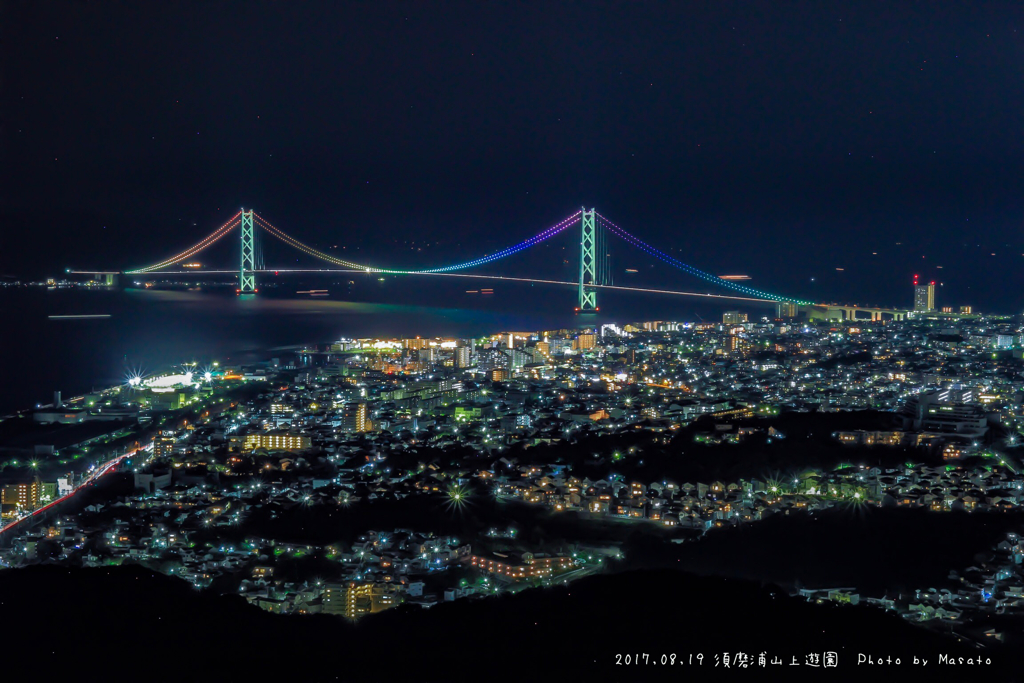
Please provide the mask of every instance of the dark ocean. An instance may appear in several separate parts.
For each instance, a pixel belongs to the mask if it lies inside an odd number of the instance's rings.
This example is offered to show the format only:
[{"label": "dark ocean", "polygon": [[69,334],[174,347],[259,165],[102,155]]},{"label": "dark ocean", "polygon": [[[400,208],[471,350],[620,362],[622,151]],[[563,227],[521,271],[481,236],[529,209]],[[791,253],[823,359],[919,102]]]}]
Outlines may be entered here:
[{"label": "dark ocean", "polygon": [[[721,305],[677,296],[608,292],[599,293],[600,314],[585,319],[575,316],[576,290],[568,287],[494,282],[448,281],[360,276],[356,281],[323,279],[265,281],[259,284],[259,294],[239,297],[232,287],[205,287],[198,290],[129,288],[118,290],[49,289],[38,287],[0,289],[0,312],[7,323],[0,335],[3,362],[0,377],[0,415],[50,402],[56,389],[66,398],[124,381],[129,369],[155,372],[188,361],[234,363],[288,356],[288,346],[325,344],[342,337],[480,336],[502,331],[528,331],[647,320],[720,320],[722,311],[743,308],[726,302]],[[61,315],[110,315],[91,319],[54,319]],[[771,309],[756,306],[745,309],[752,314],[766,315]],[[296,293],[312,289],[327,290],[326,297]],[[493,294],[481,293],[483,287],[492,287]]]}]

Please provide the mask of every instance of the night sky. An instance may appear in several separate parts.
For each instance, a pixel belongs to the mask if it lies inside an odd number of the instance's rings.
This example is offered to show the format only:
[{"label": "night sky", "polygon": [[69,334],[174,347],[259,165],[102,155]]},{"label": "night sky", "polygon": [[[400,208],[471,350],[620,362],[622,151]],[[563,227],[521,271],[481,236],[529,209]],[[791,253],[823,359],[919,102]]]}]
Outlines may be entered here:
[{"label": "night sky", "polygon": [[[942,282],[937,303],[1019,313],[1024,211],[1024,5],[1016,3],[796,3],[405,2],[5,2],[0,5],[0,160],[0,275],[56,275],[67,266],[116,270],[148,265],[195,243],[244,205],[307,243],[382,265],[426,267],[481,255],[525,239],[586,205],[676,257],[717,274],[749,273],[752,286],[797,297],[910,306],[912,275]],[[619,242],[612,262],[617,271],[640,268],[645,284],[700,286]],[[548,261],[522,254],[485,272],[552,276]],[[267,265],[319,265],[305,257],[268,245]],[[236,253],[227,247],[209,258],[233,265]]]}]

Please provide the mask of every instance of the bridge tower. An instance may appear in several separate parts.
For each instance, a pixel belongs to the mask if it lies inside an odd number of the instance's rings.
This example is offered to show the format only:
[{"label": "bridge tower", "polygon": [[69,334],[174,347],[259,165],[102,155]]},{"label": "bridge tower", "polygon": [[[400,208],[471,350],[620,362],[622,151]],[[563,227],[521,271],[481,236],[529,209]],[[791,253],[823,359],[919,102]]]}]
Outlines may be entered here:
[{"label": "bridge tower", "polygon": [[592,286],[596,283],[597,251],[597,234],[594,208],[588,211],[584,208],[581,215],[581,242],[579,288],[579,301],[577,309],[577,313],[593,313],[598,310],[596,289]]},{"label": "bridge tower", "polygon": [[241,256],[239,276],[239,293],[252,293],[256,291],[255,286],[254,262],[255,258],[255,239],[253,221],[253,210],[247,212],[243,209],[241,213]]}]

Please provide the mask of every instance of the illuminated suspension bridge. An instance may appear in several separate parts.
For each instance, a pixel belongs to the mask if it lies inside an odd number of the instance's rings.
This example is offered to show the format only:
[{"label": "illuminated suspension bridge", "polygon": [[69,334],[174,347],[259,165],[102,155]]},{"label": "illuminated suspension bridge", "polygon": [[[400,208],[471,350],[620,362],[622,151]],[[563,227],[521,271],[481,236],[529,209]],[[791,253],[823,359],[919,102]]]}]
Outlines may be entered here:
[{"label": "illuminated suspension bridge", "polygon": [[[577,290],[577,312],[586,313],[599,311],[597,295],[599,290],[616,290],[680,295],[728,300],[773,303],[784,305],[812,305],[812,302],[767,292],[716,276],[682,262],[642,240],[591,209],[583,209],[541,232],[514,245],[473,260],[430,268],[405,270],[354,262],[325,253],[296,239],[251,210],[242,209],[201,241],[173,256],[148,266],[126,271],[127,275],[160,275],[181,274],[174,267],[187,261],[239,228],[240,257],[238,271],[202,271],[208,273],[238,273],[238,293],[244,294],[257,292],[256,276],[260,273],[369,273],[414,276],[458,277],[572,286]],[[617,286],[610,283],[607,240],[610,236],[618,238],[647,254],[704,282],[729,291],[719,294],[636,287]],[[512,277],[464,272],[523,252],[572,229],[579,229],[579,275],[576,281]],[[270,235],[299,251],[330,264],[331,268],[311,269],[264,268],[260,238],[261,233]]]}]

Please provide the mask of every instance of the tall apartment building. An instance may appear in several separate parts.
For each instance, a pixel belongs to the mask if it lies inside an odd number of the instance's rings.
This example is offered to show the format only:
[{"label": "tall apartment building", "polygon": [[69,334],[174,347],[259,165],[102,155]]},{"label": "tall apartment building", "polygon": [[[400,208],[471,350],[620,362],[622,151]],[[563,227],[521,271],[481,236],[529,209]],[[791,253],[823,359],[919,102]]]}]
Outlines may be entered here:
[{"label": "tall apartment building", "polygon": [[14,484],[4,486],[0,495],[0,499],[4,505],[14,505],[24,509],[31,509],[37,507],[40,503],[43,493],[43,488],[42,483],[38,480],[30,482],[25,482]]},{"label": "tall apartment building", "polygon": [[327,583],[322,596],[322,613],[356,619],[364,615],[380,612],[400,604],[401,596],[397,585],[386,583],[369,582]]},{"label": "tall apartment building", "polygon": [[584,350],[594,348],[596,344],[596,334],[579,334],[573,347],[579,350]]},{"label": "tall apartment building", "polygon": [[796,318],[798,311],[796,304],[793,302],[778,302],[776,305],[776,317],[782,319]]},{"label": "tall apartment building", "polygon": [[424,349],[430,347],[430,340],[418,338],[413,339],[404,339],[403,344],[406,349]]},{"label": "tall apartment building", "polygon": [[345,404],[341,414],[341,430],[349,432],[363,432],[367,431],[368,414],[367,404],[362,402],[351,402]]},{"label": "tall apartment building", "polygon": [[736,325],[748,322],[748,317],[746,313],[738,311],[728,311],[723,314],[723,324],[728,325]]},{"label": "tall apartment building", "polygon": [[176,440],[172,432],[164,431],[154,437],[153,442],[153,455],[158,458],[165,457],[170,457],[173,453]]},{"label": "tall apartment building", "polygon": [[472,362],[472,349],[468,346],[460,346],[455,348],[453,357],[455,368],[467,368],[471,366]]},{"label": "tall apartment building", "polygon": [[935,310],[935,285],[934,281],[927,284],[919,284],[915,275],[914,284],[914,311],[925,312]]}]

